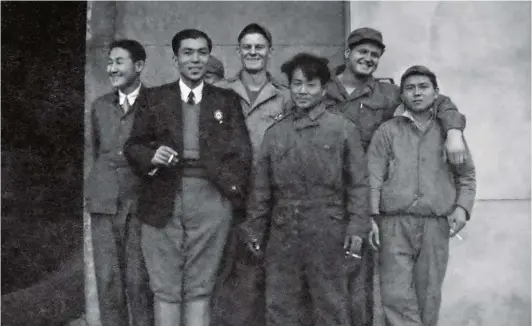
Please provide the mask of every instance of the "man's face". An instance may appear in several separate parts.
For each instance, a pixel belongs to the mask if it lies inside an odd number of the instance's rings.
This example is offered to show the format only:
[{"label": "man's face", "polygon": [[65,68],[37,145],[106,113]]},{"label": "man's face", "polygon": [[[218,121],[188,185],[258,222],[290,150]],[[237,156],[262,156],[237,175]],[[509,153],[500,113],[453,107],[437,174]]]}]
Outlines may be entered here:
[{"label": "man's face", "polygon": [[319,78],[315,78],[311,80],[308,80],[300,68],[294,70],[291,83],[290,82],[291,97],[297,108],[306,109],[310,108],[314,106],[319,102],[325,94],[325,89],[321,82]]},{"label": "man's face", "polygon": [[125,49],[116,47],[109,52],[107,68],[107,72],[109,76],[109,79],[113,87],[117,89],[123,90],[135,84],[144,65],[143,61],[133,62],[133,61],[129,52]]},{"label": "man's face", "polygon": [[174,61],[178,68],[181,78],[194,82],[200,81],[206,73],[206,65],[208,61],[210,53],[207,40],[203,38],[199,38],[195,39],[191,38],[182,40],[180,44],[177,55],[174,56]]},{"label": "man's face", "polygon": [[266,38],[262,34],[256,33],[251,34],[246,34],[241,40],[238,47],[237,51],[240,57],[243,69],[247,71],[254,72],[265,70],[271,53],[271,48]]},{"label": "man's face", "polygon": [[402,91],[402,98],[406,106],[413,112],[423,112],[431,108],[438,94],[438,88],[435,89],[429,77],[422,75],[414,75],[407,77],[404,83]]},{"label": "man's face", "polygon": [[369,76],[373,74],[377,68],[381,56],[383,52],[381,48],[377,45],[372,43],[362,43],[356,45],[351,49],[347,49],[345,53],[345,57],[347,60],[347,65],[355,75],[365,76]]},{"label": "man's face", "polygon": [[207,71],[205,74],[203,79],[206,83],[213,84],[221,80],[222,78],[222,77],[215,73]]}]

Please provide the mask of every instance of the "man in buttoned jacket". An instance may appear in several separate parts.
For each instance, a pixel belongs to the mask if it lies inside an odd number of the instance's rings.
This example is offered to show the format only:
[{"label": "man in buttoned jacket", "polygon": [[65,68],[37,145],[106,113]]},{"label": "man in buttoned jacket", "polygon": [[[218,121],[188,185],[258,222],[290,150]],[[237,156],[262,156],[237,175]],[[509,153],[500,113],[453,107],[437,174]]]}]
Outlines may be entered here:
[{"label": "man in buttoned jacket", "polygon": [[[272,125],[281,118],[290,100],[289,88],[276,80],[268,71],[268,63],[273,52],[272,37],[269,31],[265,27],[255,23],[251,23],[244,27],[237,37],[237,55],[240,59],[242,68],[235,76],[219,81],[216,86],[233,90],[238,95],[250,136],[255,162],[258,155],[265,131]],[[218,290],[213,301],[214,315],[213,326],[231,326],[264,325],[265,308],[264,289],[264,269],[261,263],[251,257],[245,248],[245,244],[232,233],[225,252],[223,267],[218,280]],[[243,219],[245,212],[235,212],[234,226]],[[236,305],[240,306],[237,312],[233,309]]]},{"label": "man in buttoned jacket", "polygon": [[125,146],[126,156],[136,171],[143,179],[139,202],[139,218],[143,221],[142,236],[142,247],[147,263],[151,287],[155,295],[155,323],[161,326],[179,325],[182,317],[186,326],[207,326],[210,322],[210,301],[224,246],[232,221],[232,210],[244,205],[251,162],[251,144],[239,100],[234,92],[206,84],[203,79],[213,43],[205,33],[194,29],[187,29],[176,34],[172,40],[174,59],[180,73],[180,80],[154,88],[149,95],[147,108],[136,117],[132,134]]},{"label": "man in buttoned jacket", "polygon": [[92,167],[85,190],[87,209],[91,216],[91,230],[100,315],[102,326],[116,326],[129,325],[128,304],[132,315],[132,325],[153,325],[152,294],[149,288],[147,273],[140,246],[141,225],[134,213],[135,199],[141,181],[132,171],[123,153],[123,146],[130,133],[136,113],[141,110],[145,104],[147,89],[141,84],[140,77],[146,58],[145,50],[141,44],[133,40],[117,40],[110,45],[107,69],[111,83],[116,90],[95,100],[92,105],[90,134]]}]

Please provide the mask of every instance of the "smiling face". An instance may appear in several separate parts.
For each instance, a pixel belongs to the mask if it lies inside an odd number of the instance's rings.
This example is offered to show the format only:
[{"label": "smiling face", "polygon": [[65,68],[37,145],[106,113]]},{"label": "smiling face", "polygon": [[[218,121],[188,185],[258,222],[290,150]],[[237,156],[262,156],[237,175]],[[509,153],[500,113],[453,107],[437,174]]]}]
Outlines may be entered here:
[{"label": "smiling face", "polygon": [[364,76],[369,76],[373,74],[377,68],[378,64],[383,52],[382,48],[376,44],[368,42],[364,43],[361,43],[354,46],[350,49],[347,49],[345,53],[345,57],[347,60],[347,66],[355,75]]},{"label": "smiling face", "polygon": [[290,85],[291,95],[292,99],[295,104],[297,108],[303,109],[307,109],[311,108],[321,101],[322,98],[325,94],[325,90],[323,85],[318,77],[310,80],[305,76],[301,68],[296,68],[293,73]]},{"label": "smiling face", "polygon": [[265,70],[271,54],[271,48],[267,39],[261,33],[251,33],[245,35],[240,41],[237,50],[238,54],[240,57],[243,69],[250,72],[257,72]]},{"label": "smiling face", "polygon": [[438,94],[438,90],[433,84],[429,77],[424,75],[411,75],[405,79],[402,89],[402,98],[406,106],[412,111],[416,113],[421,113],[431,108]]},{"label": "smiling face", "polygon": [[111,83],[114,88],[124,91],[126,94],[129,93],[128,89],[134,87],[138,84],[140,73],[142,70],[144,63],[143,61],[134,62],[129,51],[120,47],[116,47],[110,50],[108,58],[107,71]]},{"label": "smiling face", "polygon": [[181,77],[186,84],[196,84],[201,81],[206,72],[206,65],[208,61],[210,53],[207,40],[203,38],[191,38],[181,40],[177,55],[174,56],[174,61],[178,68]]}]

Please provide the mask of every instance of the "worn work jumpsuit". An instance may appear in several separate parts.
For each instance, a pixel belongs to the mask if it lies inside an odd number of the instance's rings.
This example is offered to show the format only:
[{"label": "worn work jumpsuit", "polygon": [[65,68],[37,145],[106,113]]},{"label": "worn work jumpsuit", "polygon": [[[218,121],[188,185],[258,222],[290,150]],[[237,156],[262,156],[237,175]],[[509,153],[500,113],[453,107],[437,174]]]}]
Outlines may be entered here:
[{"label": "worn work jumpsuit", "polygon": [[[271,222],[270,234],[265,253],[266,285],[266,325],[271,326],[326,325],[331,326],[346,326],[350,324],[347,276],[359,268],[359,261],[345,256],[343,245],[346,233],[364,238],[370,230],[370,221],[367,213],[368,195],[366,166],[358,132],[354,124],[339,115],[326,111],[325,105],[320,104],[306,113],[293,112],[267,130],[256,166],[248,208],[248,218],[241,228],[244,234],[261,242],[269,222]],[[310,310],[313,316],[306,316]]]}]

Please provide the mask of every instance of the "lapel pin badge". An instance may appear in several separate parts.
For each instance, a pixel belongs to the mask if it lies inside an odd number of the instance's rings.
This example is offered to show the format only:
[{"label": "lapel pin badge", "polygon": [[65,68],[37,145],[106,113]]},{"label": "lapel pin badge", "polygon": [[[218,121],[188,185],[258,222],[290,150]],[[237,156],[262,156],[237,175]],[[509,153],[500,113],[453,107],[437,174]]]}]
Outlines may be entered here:
[{"label": "lapel pin badge", "polygon": [[220,110],[216,110],[214,113],[214,117],[221,125],[223,122],[223,114]]}]

